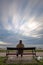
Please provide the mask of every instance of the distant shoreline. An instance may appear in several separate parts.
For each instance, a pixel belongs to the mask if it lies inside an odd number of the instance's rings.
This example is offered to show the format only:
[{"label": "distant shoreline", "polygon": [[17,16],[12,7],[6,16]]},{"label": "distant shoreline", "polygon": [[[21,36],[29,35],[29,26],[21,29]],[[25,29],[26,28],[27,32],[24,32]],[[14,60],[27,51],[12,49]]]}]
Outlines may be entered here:
[{"label": "distant shoreline", "polygon": [[[36,49],[43,49],[43,44],[25,44],[25,47],[36,47]],[[16,47],[16,45],[4,45],[0,44],[0,49],[3,48],[1,49],[6,49],[8,47]]]}]

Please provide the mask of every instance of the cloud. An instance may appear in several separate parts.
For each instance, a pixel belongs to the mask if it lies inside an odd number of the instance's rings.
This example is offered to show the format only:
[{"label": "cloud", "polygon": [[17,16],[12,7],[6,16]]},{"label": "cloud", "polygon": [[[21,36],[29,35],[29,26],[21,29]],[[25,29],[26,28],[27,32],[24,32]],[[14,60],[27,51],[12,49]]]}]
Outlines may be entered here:
[{"label": "cloud", "polygon": [[1,45],[5,44],[7,44],[1,41],[0,42]]},{"label": "cloud", "polygon": [[43,35],[43,6],[42,8],[43,4],[43,0],[39,1],[41,0],[1,0],[3,1],[0,0],[0,14],[1,12],[0,19],[1,17],[0,22],[0,32],[1,30],[0,35],[0,40],[3,42],[11,43],[12,44],[13,43],[14,45],[14,41],[16,44],[19,39],[25,40],[23,39],[25,39],[28,44],[28,42],[31,43],[35,43],[36,45],[36,41],[38,43],[43,43],[43,39],[42,41]]}]

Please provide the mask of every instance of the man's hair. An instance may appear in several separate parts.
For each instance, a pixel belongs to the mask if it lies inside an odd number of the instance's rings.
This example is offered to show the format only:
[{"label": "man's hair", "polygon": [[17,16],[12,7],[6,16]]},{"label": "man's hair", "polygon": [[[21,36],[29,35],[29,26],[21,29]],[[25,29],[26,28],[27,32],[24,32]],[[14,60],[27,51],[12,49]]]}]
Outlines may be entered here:
[{"label": "man's hair", "polygon": [[22,40],[20,40],[19,43],[22,43]]}]

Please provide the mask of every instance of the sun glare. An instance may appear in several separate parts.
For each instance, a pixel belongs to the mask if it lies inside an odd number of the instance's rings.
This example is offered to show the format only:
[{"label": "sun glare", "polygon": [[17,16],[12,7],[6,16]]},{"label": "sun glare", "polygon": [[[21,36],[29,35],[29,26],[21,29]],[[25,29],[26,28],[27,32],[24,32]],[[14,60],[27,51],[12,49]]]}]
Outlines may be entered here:
[{"label": "sun glare", "polygon": [[28,25],[31,30],[35,29],[37,27],[37,23],[36,22],[32,22],[32,24],[30,21],[29,25]]}]

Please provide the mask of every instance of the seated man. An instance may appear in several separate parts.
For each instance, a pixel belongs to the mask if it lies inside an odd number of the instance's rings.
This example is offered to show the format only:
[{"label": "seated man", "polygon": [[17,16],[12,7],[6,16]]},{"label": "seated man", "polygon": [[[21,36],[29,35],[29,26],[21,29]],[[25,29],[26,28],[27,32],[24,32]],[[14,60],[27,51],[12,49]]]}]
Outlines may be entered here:
[{"label": "seated man", "polygon": [[[22,44],[22,39],[21,41],[20,39],[19,44],[17,44],[16,48],[24,48],[24,44]],[[23,50],[22,49],[18,49],[17,52],[17,58],[19,53],[20,54],[22,58],[23,52]]]}]

